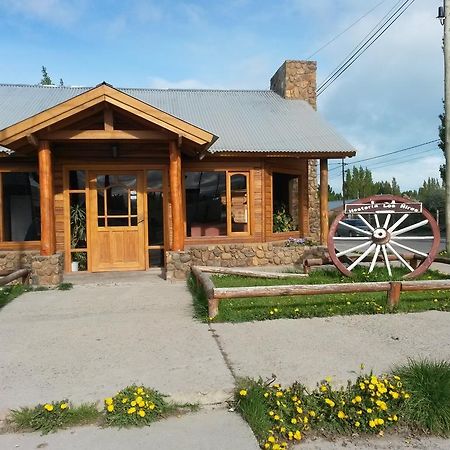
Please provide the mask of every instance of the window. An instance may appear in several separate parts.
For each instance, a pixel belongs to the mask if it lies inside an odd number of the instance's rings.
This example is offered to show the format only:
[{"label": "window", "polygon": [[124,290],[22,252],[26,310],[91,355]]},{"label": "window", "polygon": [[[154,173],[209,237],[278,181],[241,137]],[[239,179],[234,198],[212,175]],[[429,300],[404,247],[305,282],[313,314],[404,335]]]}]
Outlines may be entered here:
[{"label": "window", "polygon": [[148,249],[149,267],[160,267],[164,266],[164,187],[163,172],[160,170],[148,170],[147,175],[146,187],[147,197],[148,239]]},{"label": "window", "polygon": [[299,209],[298,205],[299,193],[299,179],[298,175],[274,172],[272,175],[272,197],[273,219],[273,233],[280,232],[298,231],[299,217]]},{"label": "window", "polygon": [[12,172],[12,173],[1,173],[2,191],[3,214],[2,241],[35,241],[40,239],[40,200],[38,174],[35,172]]},{"label": "window", "polygon": [[70,259],[72,271],[88,271],[87,236],[87,223],[86,194],[86,172],[82,170],[70,170],[68,175],[69,177],[69,188],[68,193],[69,197],[70,217]]},{"label": "window", "polygon": [[187,237],[212,237],[250,233],[249,194],[249,172],[216,171],[208,172],[185,172],[185,179]]}]

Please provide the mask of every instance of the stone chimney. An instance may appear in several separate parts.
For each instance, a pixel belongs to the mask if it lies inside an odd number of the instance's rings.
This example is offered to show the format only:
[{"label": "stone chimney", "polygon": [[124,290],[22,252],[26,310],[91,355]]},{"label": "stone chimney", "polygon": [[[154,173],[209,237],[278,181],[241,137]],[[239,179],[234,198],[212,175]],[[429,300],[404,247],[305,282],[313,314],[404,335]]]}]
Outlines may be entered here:
[{"label": "stone chimney", "polygon": [[317,63],[312,61],[286,60],[273,76],[270,81],[270,89],[286,99],[301,100],[305,100],[315,109],[317,109],[316,96],[316,75]]}]

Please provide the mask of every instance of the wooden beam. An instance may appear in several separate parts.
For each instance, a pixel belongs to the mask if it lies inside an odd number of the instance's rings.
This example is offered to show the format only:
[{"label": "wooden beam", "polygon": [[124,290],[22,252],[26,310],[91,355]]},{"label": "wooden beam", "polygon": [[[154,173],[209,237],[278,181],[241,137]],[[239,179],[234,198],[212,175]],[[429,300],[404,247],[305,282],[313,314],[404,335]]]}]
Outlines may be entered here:
[{"label": "wooden beam", "polygon": [[183,216],[181,170],[181,153],[176,141],[169,141],[169,154],[170,162],[169,166],[170,186],[170,190],[172,210],[172,232],[173,236],[172,243],[172,250],[175,251],[184,250],[184,237],[185,233]]},{"label": "wooden beam", "polygon": [[168,139],[169,135],[158,131],[146,130],[63,130],[48,133],[42,135],[42,138],[55,141],[78,140],[150,140],[159,141]]},{"label": "wooden beam", "polygon": [[329,230],[328,215],[328,159],[320,159],[320,240],[322,245],[326,245],[328,237]]},{"label": "wooden beam", "polygon": [[39,141],[35,135],[34,134],[30,134],[26,136],[26,138],[29,144],[36,148],[40,147],[39,146]]},{"label": "wooden beam", "polygon": [[41,245],[40,249],[41,255],[47,256],[52,255],[56,252],[55,214],[54,209],[53,179],[52,164],[52,156],[49,143],[48,141],[40,141],[38,152],[39,172],[40,194],[41,228]]},{"label": "wooden beam", "polygon": [[106,131],[110,131],[114,130],[114,117],[112,109],[107,103],[104,110],[104,130]]}]

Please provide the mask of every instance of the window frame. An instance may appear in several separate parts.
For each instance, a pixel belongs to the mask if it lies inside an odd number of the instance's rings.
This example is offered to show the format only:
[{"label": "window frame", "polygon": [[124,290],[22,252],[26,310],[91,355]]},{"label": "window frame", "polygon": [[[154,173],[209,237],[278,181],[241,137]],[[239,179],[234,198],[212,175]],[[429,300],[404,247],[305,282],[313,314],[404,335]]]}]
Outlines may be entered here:
[{"label": "window frame", "polygon": [[[185,233],[185,238],[187,242],[205,241],[218,242],[222,240],[230,240],[234,238],[246,238],[253,235],[253,213],[254,209],[252,192],[253,184],[253,171],[251,168],[235,169],[231,169],[219,167],[189,165],[184,167],[182,171],[183,209],[184,207]],[[190,172],[221,172],[225,173],[226,205],[226,216],[227,234],[216,236],[199,236],[193,237],[187,235],[187,207],[186,198],[185,175]],[[247,177],[248,230],[245,232],[235,232],[231,231],[232,226],[231,219],[231,176],[237,174],[243,175]]]},{"label": "window frame", "polygon": [[[291,170],[282,168],[272,167],[270,170],[270,207],[271,215],[270,230],[271,236],[276,238],[282,240],[286,239],[290,237],[297,237],[301,235],[302,223],[301,203],[302,199],[302,194],[301,189],[302,187],[301,180],[304,175],[303,171],[295,170]],[[298,178],[298,194],[297,192],[298,200],[298,230],[294,231],[274,232],[273,229],[273,219],[274,211],[273,207],[274,195],[273,174],[277,173],[294,176]]]},{"label": "window frame", "polygon": [[[4,201],[3,194],[4,196],[3,181],[3,174],[8,173],[26,173],[35,172],[39,175],[39,168],[35,165],[23,165],[25,166],[10,168],[1,168],[0,171],[0,251],[17,250],[36,250],[40,249],[41,240],[15,241],[4,241],[4,221],[5,217],[4,210]],[[41,208],[38,209],[41,213]]]}]

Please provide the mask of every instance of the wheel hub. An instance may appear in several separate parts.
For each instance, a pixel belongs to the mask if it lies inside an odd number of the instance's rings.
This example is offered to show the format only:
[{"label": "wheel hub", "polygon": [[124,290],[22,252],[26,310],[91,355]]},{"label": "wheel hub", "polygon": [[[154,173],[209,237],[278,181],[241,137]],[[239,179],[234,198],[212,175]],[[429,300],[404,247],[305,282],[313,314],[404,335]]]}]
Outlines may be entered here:
[{"label": "wheel hub", "polygon": [[390,234],[386,229],[382,228],[378,228],[373,231],[372,236],[372,241],[375,243],[380,245],[385,244],[390,241]]}]

